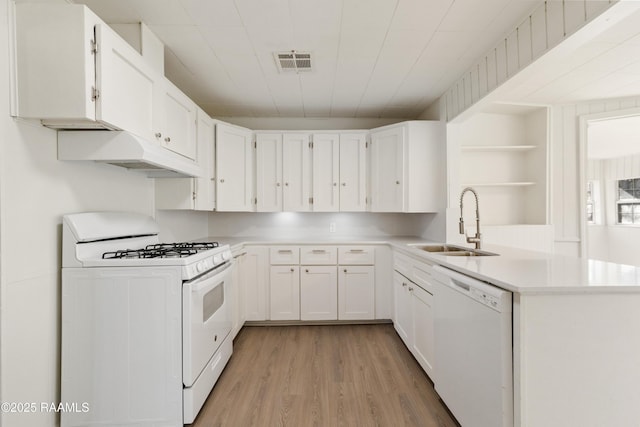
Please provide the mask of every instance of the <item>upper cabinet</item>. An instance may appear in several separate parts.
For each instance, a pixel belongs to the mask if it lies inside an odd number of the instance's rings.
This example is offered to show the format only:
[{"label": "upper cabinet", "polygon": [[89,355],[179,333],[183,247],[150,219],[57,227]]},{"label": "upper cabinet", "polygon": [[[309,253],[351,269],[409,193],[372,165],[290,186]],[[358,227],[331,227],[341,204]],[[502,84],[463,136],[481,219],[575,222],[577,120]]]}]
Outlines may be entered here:
[{"label": "upper cabinet", "polygon": [[444,188],[446,188],[445,161],[445,134],[443,125],[435,121],[410,121],[371,130],[371,169],[370,173],[371,189],[371,211],[378,212],[435,212],[444,209]]},{"label": "upper cabinet", "polygon": [[84,5],[54,5],[35,3],[21,3],[16,6],[16,23],[18,90],[18,113],[20,117],[41,119],[44,125],[56,128],[99,128],[127,130],[147,139],[153,139],[155,125],[158,121],[154,111],[154,102],[160,77],[133,47],[122,39]]},{"label": "upper cabinet", "polygon": [[268,133],[258,132],[256,136],[256,199],[257,211],[262,212],[287,211],[311,211],[311,159],[310,136],[305,133]]},{"label": "upper cabinet", "polygon": [[221,123],[217,123],[216,128],[216,207],[218,211],[254,211],[253,172],[253,155],[252,131],[248,129]]},{"label": "upper cabinet", "polygon": [[367,158],[366,154],[367,142],[367,134],[363,132],[354,133],[343,132],[339,133],[319,133],[313,135],[313,211],[365,211],[367,207]]},{"label": "upper cabinet", "polygon": [[197,139],[197,161],[203,172],[203,176],[196,178],[159,178],[155,180],[156,209],[198,210],[211,211],[215,209],[215,187],[214,183],[215,171],[214,121],[202,110],[198,108],[197,113],[196,135]]},{"label": "upper cabinet", "polygon": [[157,116],[161,118],[154,135],[164,147],[184,156],[192,159],[196,159],[196,123],[197,107],[195,103],[169,81],[165,81],[160,85],[159,104],[156,110]]}]

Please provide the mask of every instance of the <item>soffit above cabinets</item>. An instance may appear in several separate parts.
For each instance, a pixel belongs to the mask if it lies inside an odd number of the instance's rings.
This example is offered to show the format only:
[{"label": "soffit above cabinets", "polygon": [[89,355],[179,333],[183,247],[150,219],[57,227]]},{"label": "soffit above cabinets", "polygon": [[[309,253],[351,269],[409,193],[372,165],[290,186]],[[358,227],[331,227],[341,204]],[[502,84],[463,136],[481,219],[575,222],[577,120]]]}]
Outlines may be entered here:
[{"label": "soffit above cabinets", "polygon": [[[105,21],[112,24],[145,22],[166,46],[165,67],[167,76],[212,116],[294,117],[360,117],[415,118],[440,96],[480,56],[539,4],[540,0],[297,0],[74,0],[87,5]],[[303,73],[279,74],[272,52],[293,50],[313,53],[314,71]]]}]

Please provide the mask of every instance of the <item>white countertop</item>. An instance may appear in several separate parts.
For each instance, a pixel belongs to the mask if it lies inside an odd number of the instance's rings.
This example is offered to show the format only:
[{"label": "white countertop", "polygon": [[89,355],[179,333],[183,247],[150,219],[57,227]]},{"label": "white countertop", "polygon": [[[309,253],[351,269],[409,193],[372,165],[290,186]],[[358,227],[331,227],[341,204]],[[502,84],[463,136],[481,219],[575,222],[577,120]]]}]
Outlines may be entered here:
[{"label": "white countertop", "polygon": [[482,250],[500,254],[496,256],[479,256],[473,257],[447,256],[426,252],[409,245],[420,243],[439,243],[428,241],[422,238],[410,236],[346,237],[284,237],[280,238],[248,237],[220,237],[207,237],[202,240],[214,240],[231,246],[232,250],[238,250],[244,245],[273,245],[282,244],[299,245],[322,244],[386,244],[418,259],[423,259],[452,269],[516,293],[528,294],[625,293],[640,293],[640,267],[525,250],[507,247],[488,245],[483,246]]}]

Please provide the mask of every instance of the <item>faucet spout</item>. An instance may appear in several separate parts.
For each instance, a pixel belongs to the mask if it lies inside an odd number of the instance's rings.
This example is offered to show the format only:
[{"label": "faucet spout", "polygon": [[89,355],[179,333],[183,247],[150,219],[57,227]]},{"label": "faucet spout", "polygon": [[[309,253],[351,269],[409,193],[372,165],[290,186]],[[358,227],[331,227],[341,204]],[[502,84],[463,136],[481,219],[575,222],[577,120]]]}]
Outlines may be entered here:
[{"label": "faucet spout", "polygon": [[[479,210],[479,200],[477,192],[471,187],[467,187],[462,190],[460,197],[460,211],[459,230],[460,234],[465,234],[467,243],[475,243],[475,249],[481,249],[480,217]],[[474,195],[476,207],[476,233],[474,237],[466,235],[463,216],[463,200],[464,196],[467,192],[470,192]]]}]

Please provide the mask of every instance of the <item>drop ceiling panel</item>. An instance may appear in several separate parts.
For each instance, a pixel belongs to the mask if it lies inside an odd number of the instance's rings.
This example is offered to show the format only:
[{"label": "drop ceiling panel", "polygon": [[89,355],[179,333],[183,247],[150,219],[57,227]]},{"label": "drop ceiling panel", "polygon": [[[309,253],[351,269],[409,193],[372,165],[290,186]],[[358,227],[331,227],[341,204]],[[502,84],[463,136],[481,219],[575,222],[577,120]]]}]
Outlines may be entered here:
[{"label": "drop ceiling panel", "polygon": [[180,0],[180,2],[190,17],[193,23],[198,26],[219,28],[230,27],[243,27],[243,23],[234,2],[226,0]]},{"label": "drop ceiling panel", "polygon": [[369,28],[388,28],[394,14],[398,0],[343,0],[342,19],[342,28],[360,29],[365,30]]},{"label": "drop ceiling panel", "polygon": [[285,27],[292,30],[291,19],[291,13],[288,0],[262,0],[258,1],[252,0],[235,0],[235,3],[245,27],[249,29],[276,29]]},{"label": "drop ceiling panel", "polygon": [[432,33],[439,25],[451,6],[455,0],[432,0],[428,1],[420,0],[405,0],[399,2],[390,27],[393,30],[401,29],[420,30],[427,34]]},{"label": "drop ceiling panel", "polygon": [[[193,25],[191,18],[181,3],[176,0],[131,0],[131,3],[138,12],[143,22],[149,25]],[[106,0],[104,3],[108,3]]]},{"label": "drop ceiling panel", "polygon": [[364,30],[360,29],[354,30],[349,28],[345,28],[340,32],[339,51],[339,57],[345,59],[357,57],[377,57],[384,43],[387,31],[383,28],[373,28],[369,30]]},{"label": "drop ceiling panel", "polygon": [[205,26],[200,26],[198,29],[207,43],[215,54],[245,54],[253,52],[253,46],[245,29],[243,26],[231,27]]},{"label": "drop ceiling panel", "polygon": [[292,21],[293,30],[296,35],[310,34],[323,35],[337,35],[340,29],[342,14],[342,0],[297,0],[290,3],[291,23]]}]

